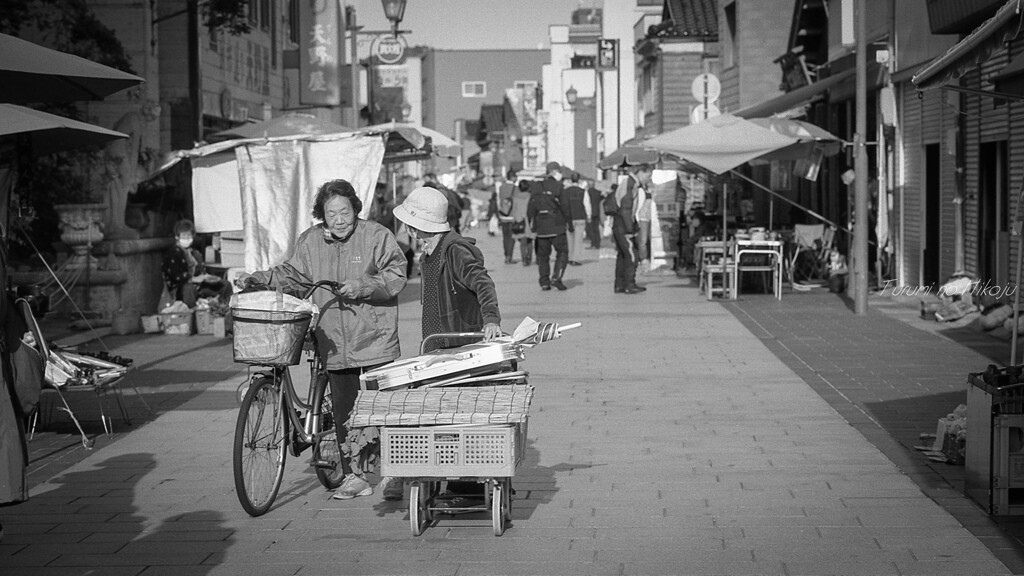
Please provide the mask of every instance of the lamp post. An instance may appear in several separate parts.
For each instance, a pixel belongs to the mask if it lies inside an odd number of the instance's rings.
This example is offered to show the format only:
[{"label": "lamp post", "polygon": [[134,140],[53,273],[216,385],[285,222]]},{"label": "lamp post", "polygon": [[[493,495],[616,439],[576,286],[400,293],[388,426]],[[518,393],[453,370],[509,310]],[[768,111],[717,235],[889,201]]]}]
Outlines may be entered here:
[{"label": "lamp post", "polygon": [[382,3],[386,18],[392,23],[392,33],[396,38],[399,34],[398,27],[403,18],[407,0],[382,0]]},{"label": "lamp post", "polygon": [[[382,0],[382,5],[386,18],[392,23],[392,29],[388,31],[378,31],[364,30],[356,24],[356,11],[354,6],[350,5],[345,7],[345,21],[346,29],[350,32],[351,60],[351,79],[352,127],[358,127],[359,121],[358,103],[360,88],[359,84],[358,57],[358,38],[359,34],[377,36],[389,34],[396,38],[401,34],[409,32],[408,30],[399,30],[399,24],[403,19],[407,0]],[[368,82],[373,81],[368,76]]]}]

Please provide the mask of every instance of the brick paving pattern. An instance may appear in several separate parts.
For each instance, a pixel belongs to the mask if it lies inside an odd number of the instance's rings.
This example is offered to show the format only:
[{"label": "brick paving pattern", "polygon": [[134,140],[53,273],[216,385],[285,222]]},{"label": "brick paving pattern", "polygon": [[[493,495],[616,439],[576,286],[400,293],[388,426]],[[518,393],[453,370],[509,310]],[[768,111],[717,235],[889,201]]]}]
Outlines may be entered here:
[{"label": "brick paving pattern", "polygon": [[[67,467],[55,466],[34,484],[32,501],[0,512],[7,533],[0,545],[0,567],[4,576],[95,574],[125,575],[520,574],[1012,574],[979,527],[999,528],[980,512],[964,520],[971,505],[947,485],[922,489],[920,459],[902,448],[901,439],[919,431],[904,415],[916,414],[917,397],[954,397],[973,358],[953,368],[953,380],[928,379],[911,393],[896,384],[880,385],[886,374],[913,374],[914,362],[935,363],[935,355],[902,357],[886,369],[894,345],[904,334],[892,318],[871,316],[887,340],[849,333],[833,339],[803,328],[801,301],[839,317],[853,317],[834,300],[817,303],[789,294],[780,302],[755,296],[732,303],[707,302],[687,280],[672,276],[644,277],[650,290],[636,296],[612,294],[613,262],[588,251],[585,265],[568,269],[565,292],[540,292],[534,268],[501,264],[500,239],[477,235],[499,290],[505,330],[511,331],[523,316],[564,323],[582,321],[584,327],[530,350],[524,365],[535,388],[526,456],[514,479],[513,523],[500,539],[491,534],[489,515],[443,517],[420,537],[410,536],[406,502],[387,502],[378,495],[337,502],[317,483],[304,457],[289,459],[283,489],[271,512],[251,519],[239,507],[232,486],[230,456],[240,367],[230,364],[230,347],[222,341],[164,336],[129,338],[121,348],[129,353],[151,341],[153,358],[137,373],[158,409]],[[415,355],[419,338],[418,279],[401,296],[400,332],[405,356]],[[755,312],[775,307],[793,326]]]}]

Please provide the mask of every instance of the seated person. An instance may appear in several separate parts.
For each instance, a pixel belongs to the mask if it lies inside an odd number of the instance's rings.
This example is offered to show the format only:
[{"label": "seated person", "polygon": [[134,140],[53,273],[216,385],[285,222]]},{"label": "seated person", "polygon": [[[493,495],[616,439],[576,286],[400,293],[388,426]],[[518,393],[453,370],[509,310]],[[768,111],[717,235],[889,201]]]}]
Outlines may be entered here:
[{"label": "seated person", "polygon": [[206,273],[201,253],[193,247],[195,231],[193,223],[184,218],[176,223],[173,228],[177,243],[164,254],[162,266],[162,273],[165,286],[173,299],[182,302],[190,308],[194,307],[198,298],[219,297],[221,303],[226,305],[232,292],[230,284],[217,276]]},{"label": "seated person", "polygon": [[828,283],[830,292],[837,293],[845,292],[846,288],[846,282],[849,271],[847,264],[846,257],[834,248],[829,254],[829,261],[827,265],[828,275]]}]

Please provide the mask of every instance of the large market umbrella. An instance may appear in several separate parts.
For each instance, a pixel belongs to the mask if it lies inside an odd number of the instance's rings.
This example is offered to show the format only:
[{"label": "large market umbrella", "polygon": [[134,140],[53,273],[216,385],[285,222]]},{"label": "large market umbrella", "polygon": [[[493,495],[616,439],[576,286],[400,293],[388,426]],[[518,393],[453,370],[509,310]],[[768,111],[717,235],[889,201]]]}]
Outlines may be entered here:
[{"label": "large market umbrella", "polygon": [[127,134],[13,104],[0,104],[0,136],[27,135],[33,154],[47,154],[94,144],[102,144],[117,138],[128,138]]},{"label": "large market umbrella", "polygon": [[842,148],[843,140],[837,136],[820,127],[805,121],[776,117],[767,118],[748,118],[749,121],[774,132],[799,139],[797,143],[761,156],[755,160],[767,162],[778,160],[796,160],[808,158],[813,152],[820,149],[825,156],[831,156],[837,154]]},{"label": "large market umbrella", "polygon": [[435,130],[417,124],[391,121],[386,123],[369,126],[359,129],[361,130],[390,132],[389,143],[389,153],[392,149],[391,141],[395,140],[399,145],[416,150],[423,149],[428,139],[433,150],[442,155],[453,155],[458,154],[461,145],[451,138]]},{"label": "large market umbrella", "polygon": [[291,114],[264,121],[244,124],[236,127],[218,132],[211,135],[211,140],[218,141],[237,139],[264,138],[275,138],[299,136],[315,136],[351,132],[352,128],[347,127],[307,114]]},{"label": "large market umbrella", "polygon": [[648,147],[680,158],[716,174],[722,174],[751,160],[799,142],[798,138],[778,133],[741,118],[728,114],[724,114],[659,135],[646,141]]},{"label": "large market umbrella", "polygon": [[0,102],[17,103],[44,102],[70,102],[100,99],[143,82],[143,78],[76,56],[41,46],[10,35],[0,34]]}]

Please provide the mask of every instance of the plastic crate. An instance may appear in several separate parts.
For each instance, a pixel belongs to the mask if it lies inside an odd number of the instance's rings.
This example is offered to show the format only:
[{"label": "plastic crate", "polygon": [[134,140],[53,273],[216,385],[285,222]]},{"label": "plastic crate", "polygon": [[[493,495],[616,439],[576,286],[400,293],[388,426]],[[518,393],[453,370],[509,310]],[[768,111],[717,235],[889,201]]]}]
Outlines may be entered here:
[{"label": "plastic crate", "polygon": [[1024,415],[1007,415],[995,417],[992,432],[992,461],[990,514],[998,516],[1017,515],[1024,515]]},{"label": "plastic crate", "polygon": [[394,477],[442,477],[447,478],[470,477],[512,477],[516,467],[524,455],[526,422],[510,426],[434,427],[403,428],[395,427],[382,427],[381,444],[381,475]]}]

